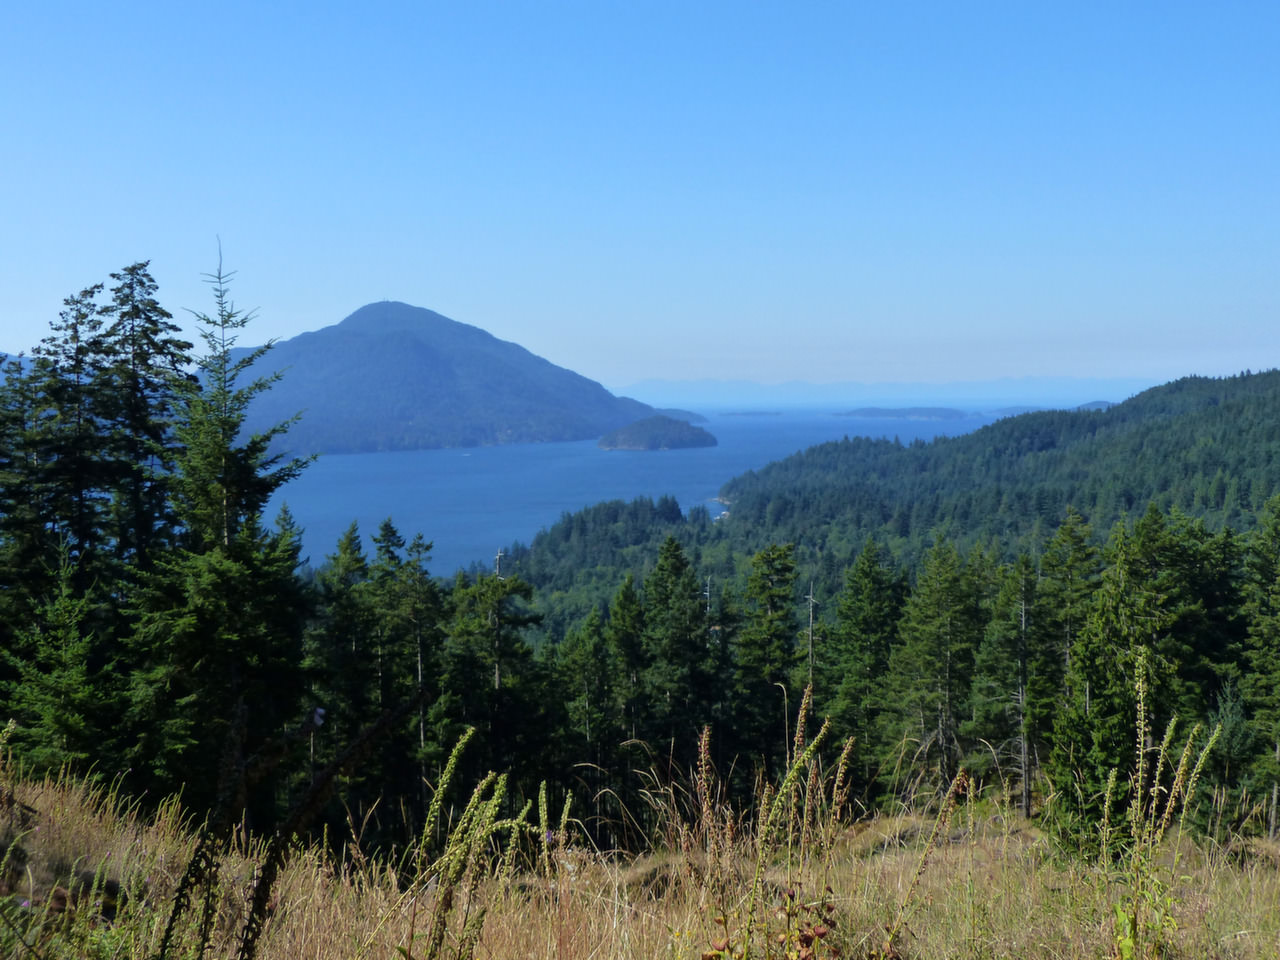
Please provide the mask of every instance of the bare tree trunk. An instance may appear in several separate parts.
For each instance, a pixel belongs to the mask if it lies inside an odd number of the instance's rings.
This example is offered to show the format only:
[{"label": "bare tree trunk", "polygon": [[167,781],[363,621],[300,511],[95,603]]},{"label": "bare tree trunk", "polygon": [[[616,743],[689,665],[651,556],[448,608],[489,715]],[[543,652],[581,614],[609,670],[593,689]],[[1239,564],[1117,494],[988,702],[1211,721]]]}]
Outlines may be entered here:
[{"label": "bare tree trunk", "polygon": [[1019,693],[1018,693],[1021,748],[1020,766],[1021,780],[1021,808],[1024,817],[1030,818],[1031,796],[1030,771],[1031,767],[1027,723],[1027,649],[1028,615],[1027,605],[1024,597],[1020,605]]},{"label": "bare tree trunk", "polygon": [[[1269,834],[1270,839],[1274,840],[1277,832],[1277,806],[1280,799],[1280,781],[1273,781],[1270,811]],[[1280,739],[1276,741],[1275,756],[1278,763],[1280,763]]]},{"label": "bare tree trunk", "polygon": [[1021,810],[1024,817],[1029,818],[1031,809],[1030,754],[1025,719],[1024,715],[1022,726],[1021,747],[1021,756],[1020,761],[1022,782],[1021,787]]},{"label": "bare tree trunk", "polygon": [[[419,762],[419,787],[421,812],[425,819],[429,806],[427,790],[425,740],[425,709],[424,702],[420,698],[418,706]],[[421,630],[417,629],[416,634],[417,658],[417,688],[421,692],[424,682],[423,655]]]}]

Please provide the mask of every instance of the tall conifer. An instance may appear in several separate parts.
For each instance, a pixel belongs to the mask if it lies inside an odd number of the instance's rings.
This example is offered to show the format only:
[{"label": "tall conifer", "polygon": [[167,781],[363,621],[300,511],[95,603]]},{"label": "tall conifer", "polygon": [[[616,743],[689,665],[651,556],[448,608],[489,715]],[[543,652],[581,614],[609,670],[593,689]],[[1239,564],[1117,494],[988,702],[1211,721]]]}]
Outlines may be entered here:
[{"label": "tall conifer", "polygon": [[[297,720],[303,688],[301,635],[310,599],[297,574],[300,546],[296,529],[288,522],[273,531],[264,527],[261,514],[273,492],[303,469],[302,460],[286,461],[269,450],[270,441],[287,429],[287,424],[247,437],[240,436],[250,402],[273,381],[264,377],[241,383],[250,366],[266,347],[234,360],[230,350],[250,317],[233,306],[222,266],[211,278],[216,309],[212,316],[197,315],[207,352],[200,362],[203,384],[184,379],[176,404],[174,471],[162,484],[172,488],[181,537],[178,548],[153,556],[155,570],[144,571],[133,605],[138,624],[130,645],[133,674],[130,715],[137,740],[132,752],[137,767],[150,768],[154,785],[166,790],[185,785],[186,799],[202,807],[211,804],[220,786],[233,792],[238,785],[226,783],[226,760],[239,764]],[[250,800],[258,819],[272,817],[274,796],[266,788]],[[152,477],[137,475],[142,495],[150,496]],[[130,553],[141,566],[144,535]],[[164,437],[151,435],[152,454]]]}]

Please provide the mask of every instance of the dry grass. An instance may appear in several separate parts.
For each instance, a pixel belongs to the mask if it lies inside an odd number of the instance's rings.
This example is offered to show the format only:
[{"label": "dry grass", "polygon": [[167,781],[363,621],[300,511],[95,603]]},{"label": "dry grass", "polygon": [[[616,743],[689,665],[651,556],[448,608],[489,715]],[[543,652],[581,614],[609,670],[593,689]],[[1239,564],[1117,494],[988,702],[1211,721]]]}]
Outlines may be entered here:
[{"label": "dry grass", "polygon": [[[910,814],[876,818],[838,831],[823,848],[793,849],[789,865],[785,845],[774,846],[764,862],[752,956],[803,956],[802,924],[820,918],[830,929],[812,956],[871,957],[881,950],[904,901],[909,902],[893,949],[908,958],[1095,958],[1115,955],[1114,906],[1129,894],[1131,881],[1123,874],[1064,858],[1031,826],[960,805],[911,889],[934,818]],[[488,878],[456,908],[472,915],[481,903],[489,910],[474,951],[476,957],[578,960],[714,956],[727,937],[731,953],[742,947],[759,838],[749,837],[718,853],[723,882],[711,883],[705,849],[665,850],[626,863],[571,843],[549,850],[549,869],[538,869],[536,856],[505,885]],[[16,785],[15,800],[29,808],[25,830],[11,813],[10,867],[25,852],[6,913],[23,929],[22,945],[10,929],[0,936],[11,956],[154,957],[175,885],[195,840],[171,804],[147,822],[108,792],[66,779]],[[423,957],[437,891],[378,863],[335,860],[312,846],[294,851],[280,876],[258,954],[265,958]],[[1232,854],[1181,841],[1177,877],[1169,877],[1177,927],[1166,940],[1167,957],[1268,958],[1280,957],[1280,873],[1276,845],[1257,842]],[[234,956],[260,849],[240,842],[224,858],[211,956]],[[113,881],[123,893],[113,922],[99,919],[97,902],[82,901],[56,913],[50,906],[53,892],[85,874]],[[453,924],[439,954],[454,956],[460,924]],[[1160,870],[1173,865],[1171,840],[1160,850]]]},{"label": "dry grass", "polygon": [[[932,810],[908,810],[849,823],[844,819],[843,763],[826,773],[815,758],[826,728],[806,743],[803,727],[796,734],[790,769],[776,788],[765,787],[753,811],[734,811],[724,802],[705,735],[690,785],[650,790],[664,840],[651,852],[632,860],[591,850],[565,810],[554,820],[543,796],[532,827],[527,815],[503,819],[505,780],[486,779],[465,809],[445,817],[451,828],[443,850],[412,852],[396,867],[363,858],[351,843],[336,857],[317,844],[291,849],[274,886],[256,956],[263,958],[490,958],[574,960],[784,958],[791,960],[925,958],[1276,958],[1280,952],[1280,845],[1255,839],[1226,847],[1198,846],[1177,831],[1169,802],[1130,809],[1136,854],[1098,863],[1067,855],[1033,825],[1015,817],[1006,796],[979,797],[962,773]],[[149,959],[158,956],[180,878],[196,846],[196,834],[173,801],[147,819],[113,792],[68,777],[8,784],[0,767],[0,957]],[[179,924],[171,957],[239,957],[256,876],[267,855],[264,845],[238,834],[220,852],[216,880],[193,901],[212,905],[209,949],[201,950],[198,907]],[[1142,936],[1125,940],[1122,914],[1143,921]],[[1148,779],[1150,797],[1160,798],[1160,758]],[[1188,751],[1170,782],[1187,782]]]}]

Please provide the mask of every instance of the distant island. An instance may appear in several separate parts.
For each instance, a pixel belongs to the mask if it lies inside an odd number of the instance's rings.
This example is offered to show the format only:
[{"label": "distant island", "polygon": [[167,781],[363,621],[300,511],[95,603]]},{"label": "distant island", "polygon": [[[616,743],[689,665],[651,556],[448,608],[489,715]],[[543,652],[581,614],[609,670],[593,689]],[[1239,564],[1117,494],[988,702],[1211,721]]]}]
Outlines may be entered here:
[{"label": "distant island", "polygon": [[[480,329],[405,303],[385,301],[364,306],[337,324],[281,341],[249,371],[252,377],[284,371],[283,379],[257,398],[246,419],[247,431],[263,430],[302,411],[304,417],[291,428],[285,441],[294,453],[356,453],[590,439],[655,412],[652,406],[612,394],[598,383],[537,356],[517,344],[503,341]],[[234,360],[247,355],[247,351],[235,351]]]},{"label": "distant island", "polygon": [[938,407],[917,407],[897,408],[867,407],[837,413],[836,416],[841,416],[868,419],[900,419],[937,421],[965,419],[971,415],[959,409]]},{"label": "distant island", "polygon": [[652,451],[717,446],[717,440],[711,433],[686,421],[662,415],[656,415],[635,422],[605,434],[598,442],[599,448],[607,450],[631,450]]}]

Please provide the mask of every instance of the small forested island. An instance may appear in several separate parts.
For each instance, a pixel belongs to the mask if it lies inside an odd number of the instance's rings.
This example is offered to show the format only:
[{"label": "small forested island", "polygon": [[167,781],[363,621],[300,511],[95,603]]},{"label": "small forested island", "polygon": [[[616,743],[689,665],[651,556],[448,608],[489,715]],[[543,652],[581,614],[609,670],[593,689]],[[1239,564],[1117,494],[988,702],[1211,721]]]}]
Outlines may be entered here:
[{"label": "small forested island", "polygon": [[663,415],[656,415],[638,421],[605,434],[598,442],[599,448],[607,450],[634,450],[653,451],[717,446],[717,440],[711,433],[686,421]]}]

